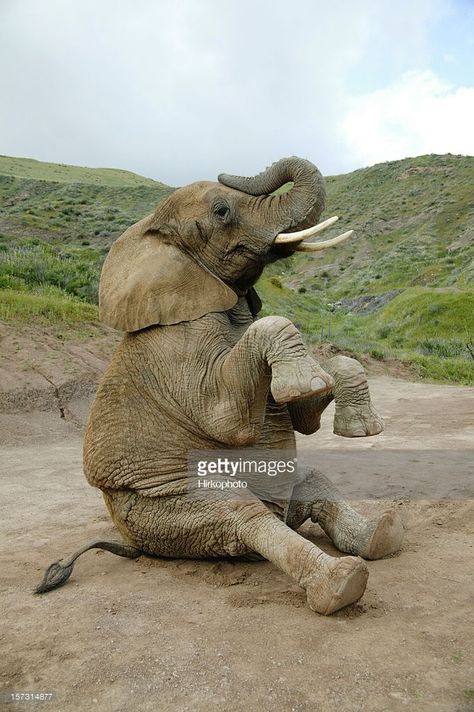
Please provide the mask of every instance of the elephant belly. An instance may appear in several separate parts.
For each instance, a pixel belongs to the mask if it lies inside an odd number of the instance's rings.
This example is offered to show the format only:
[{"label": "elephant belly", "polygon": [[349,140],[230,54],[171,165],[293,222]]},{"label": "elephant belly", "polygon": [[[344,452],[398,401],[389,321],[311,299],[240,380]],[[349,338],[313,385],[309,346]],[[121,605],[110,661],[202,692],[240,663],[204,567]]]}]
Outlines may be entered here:
[{"label": "elephant belly", "polygon": [[[102,490],[127,490],[139,492],[148,497],[184,495],[188,490],[189,451],[232,449],[208,435],[195,421],[195,409],[181,407],[188,393],[194,393],[191,380],[197,367],[193,359],[191,367],[185,357],[178,359],[168,342],[159,330],[152,330],[135,338],[125,337],[99,387],[91,412],[84,443],[84,472],[90,484]],[[295,451],[295,439],[288,408],[284,405],[276,405],[270,397],[267,404],[261,434],[255,447],[270,450]],[[179,371],[177,378],[172,378],[172,366]],[[139,346],[141,358],[135,355],[133,349]],[[175,328],[172,333],[179,335]]]}]

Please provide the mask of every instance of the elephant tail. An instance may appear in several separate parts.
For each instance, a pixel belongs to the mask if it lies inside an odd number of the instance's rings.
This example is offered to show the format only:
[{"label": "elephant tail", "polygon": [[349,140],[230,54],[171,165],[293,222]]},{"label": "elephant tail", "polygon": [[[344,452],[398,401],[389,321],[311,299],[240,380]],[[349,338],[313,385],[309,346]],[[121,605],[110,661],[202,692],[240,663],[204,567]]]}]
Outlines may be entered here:
[{"label": "elephant tail", "polygon": [[56,561],[48,567],[40,584],[34,590],[35,594],[45,593],[62,585],[68,580],[73,570],[74,564],[77,558],[87,551],[94,548],[103,549],[119,556],[134,559],[140,556],[144,552],[134,547],[116,542],[100,541],[95,541],[78,550],[69,559]]}]

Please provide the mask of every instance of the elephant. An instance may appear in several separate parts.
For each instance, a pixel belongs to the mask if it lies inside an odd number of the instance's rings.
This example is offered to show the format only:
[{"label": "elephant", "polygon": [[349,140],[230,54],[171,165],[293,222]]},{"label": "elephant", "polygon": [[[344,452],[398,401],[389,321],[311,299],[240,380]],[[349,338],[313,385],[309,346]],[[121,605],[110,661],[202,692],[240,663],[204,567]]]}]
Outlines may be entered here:
[{"label": "elephant", "polygon": [[[45,592],[67,581],[76,558],[89,548],[100,547],[120,555],[199,558],[240,557],[269,559],[305,590],[309,608],[325,616],[359,600],[367,587],[368,569],[364,560],[381,558],[400,550],[404,530],[397,514],[389,510],[373,521],[353,509],[329,480],[313,467],[293,481],[287,500],[265,501],[248,488],[236,494],[223,488],[202,497],[193,496],[199,477],[189,473],[189,451],[285,450],[295,453],[295,431],[309,436],[319,430],[321,412],[335,399],[334,433],[347,437],[370,436],[379,434],[384,426],[371,402],[365,371],[356,360],[337,354],[324,368],[310,355],[297,328],[284,316],[257,317],[261,304],[254,286],[267,265],[296,253],[328,248],[351,236],[351,231],[322,243],[306,241],[338,218],[318,223],[325,205],[324,181],[318,168],[306,159],[291,157],[281,159],[253,178],[219,174],[218,182],[202,181],[177,189],[148,216],[129,228],[113,244],[102,268],[99,290],[99,311],[102,322],[125,333],[99,386],[90,413],[84,440],[84,471],[89,484],[100,489],[113,522],[126,543],[92,542],[69,559],[51,564],[36,592]],[[296,531],[307,519],[319,524],[344,556],[330,556]],[[287,192],[277,190],[288,183],[293,185]]]}]

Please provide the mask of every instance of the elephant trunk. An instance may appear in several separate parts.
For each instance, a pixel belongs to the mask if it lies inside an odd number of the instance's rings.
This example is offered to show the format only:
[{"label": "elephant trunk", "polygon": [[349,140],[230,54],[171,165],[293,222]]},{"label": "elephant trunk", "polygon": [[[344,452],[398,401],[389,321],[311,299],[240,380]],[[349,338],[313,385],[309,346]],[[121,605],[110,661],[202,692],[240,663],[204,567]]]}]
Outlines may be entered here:
[{"label": "elephant trunk", "polygon": [[[224,174],[219,175],[218,179],[220,183],[248,194],[256,196],[268,196],[267,204],[262,204],[260,209],[267,211],[266,219],[270,224],[274,224],[278,230],[283,228],[288,231],[298,231],[315,224],[318,220],[324,208],[325,200],[325,192],[323,178],[316,166],[307,160],[296,157],[289,157],[278,161],[261,173],[253,177],[242,177]],[[294,184],[290,191],[276,195],[270,195],[290,181]]]}]

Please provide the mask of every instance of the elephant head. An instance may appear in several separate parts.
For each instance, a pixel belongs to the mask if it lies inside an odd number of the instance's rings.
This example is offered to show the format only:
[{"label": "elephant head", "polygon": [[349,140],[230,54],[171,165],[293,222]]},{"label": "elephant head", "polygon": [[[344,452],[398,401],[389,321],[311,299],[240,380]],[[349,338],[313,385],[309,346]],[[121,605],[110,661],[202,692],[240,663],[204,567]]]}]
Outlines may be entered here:
[{"label": "elephant head", "polygon": [[[228,310],[256,283],[266,265],[299,251],[322,249],[347,238],[351,232],[321,243],[305,243],[304,239],[333,223],[337,217],[315,226],[324,208],[325,194],[323,179],[317,167],[305,159],[291,157],[279,161],[255,177],[247,178],[223,174],[218,177],[218,182],[197,182],[177,190],[158,206],[154,213],[127,230],[113,245],[102,269],[99,299],[101,320],[111,326],[126,331],[136,331],[152,325],[167,325],[197,319],[208,313]],[[290,182],[294,184],[290,190],[276,194],[277,189]]]}]

